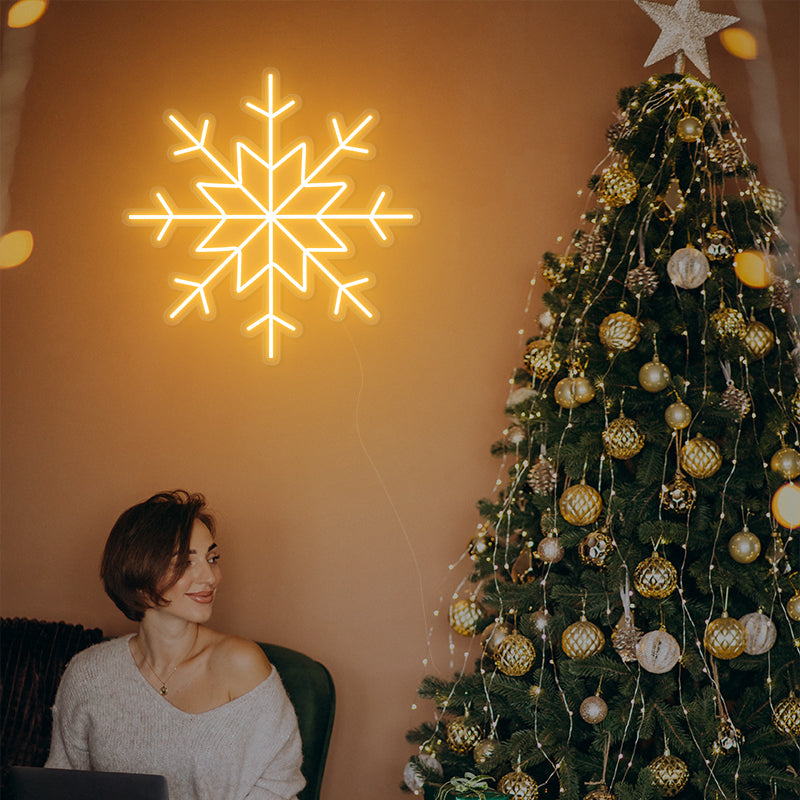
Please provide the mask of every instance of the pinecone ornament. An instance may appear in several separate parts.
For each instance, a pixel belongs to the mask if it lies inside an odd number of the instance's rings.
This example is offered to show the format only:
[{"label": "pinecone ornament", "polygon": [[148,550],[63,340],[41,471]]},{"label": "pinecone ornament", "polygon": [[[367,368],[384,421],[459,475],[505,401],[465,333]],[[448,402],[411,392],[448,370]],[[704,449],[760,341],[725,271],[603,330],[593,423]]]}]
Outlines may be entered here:
[{"label": "pinecone ornament", "polygon": [[643,632],[634,623],[633,612],[628,615],[623,615],[617,623],[611,635],[612,644],[615,650],[623,662],[632,662],[637,660],[636,645],[643,636]]},{"label": "pinecone ornament", "polygon": [[528,483],[534,494],[545,495],[552,493],[556,486],[557,480],[557,473],[552,463],[543,455],[539,455],[533,465],[530,467],[527,479]]},{"label": "pinecone ornament", "polygon": [[730,381],[720,397],[720,407],[724,408],[731,411],[737,415],[740,421],[749,413],[751,406],[751,402],[747,393],[734,385],[732,381]]},{"label": "pinecone ornament", "polygon": [[576,244],[581,256],[582,261],[588,265],[601,263],[605,255],[607,245],[604,237],[599,230],[594,230],[587,233],[582,233]]},{"label": "pinecone ornament", "polygon": [[642,261],[638,265],[627,273],[625,280],[625,286],[629,290],[636,296],[648,297],[655,293],[659,282],[657,273]]},{"label": "pinecone ornament", "polygon": [[731,137],[725,137],[720,137],[715,144],[708,148],[708,154],[710,161],[714,164],[725,174],[732,174],[744,163],[744,153],[741,146],[736,140]]}]

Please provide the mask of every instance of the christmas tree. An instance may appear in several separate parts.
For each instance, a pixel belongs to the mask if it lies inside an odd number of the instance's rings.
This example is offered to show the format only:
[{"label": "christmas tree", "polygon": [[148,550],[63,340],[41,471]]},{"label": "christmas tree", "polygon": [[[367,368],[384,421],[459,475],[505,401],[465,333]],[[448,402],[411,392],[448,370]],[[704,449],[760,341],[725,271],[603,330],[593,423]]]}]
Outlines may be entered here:
[{"label": "christmas tree", "polygon": [[450,627],[474,643],[476,666],[449,679],[427,677],[418,692],[436,702],[435,718],[407,734],[417,749],[405,769],[406,787],[427,797],[592,800],[781,798],[800,797],[800,584],[794,571],[800,558],[800,402],[797,323],[791,311],[794,258],[778,227],[785,202],[781,194],[761,184],[719,87],[681,72],[684,54],[708,75],[704,38],[735,19],[698,11],[696,0],[681,0],[673,7],[636,0],[663,28],[650,61],[677,53],[676,71],[620,91],[618,120],[608,129],[609,153],[591,180],[588,208],[564,252],[544,254],[541,270],[548,283],[540,335],[528,342],[508,402],[509,426],[495,448],[509,467],[501,490],[478,504],[482,522],[468,546],[473,573],[450,607]]}]

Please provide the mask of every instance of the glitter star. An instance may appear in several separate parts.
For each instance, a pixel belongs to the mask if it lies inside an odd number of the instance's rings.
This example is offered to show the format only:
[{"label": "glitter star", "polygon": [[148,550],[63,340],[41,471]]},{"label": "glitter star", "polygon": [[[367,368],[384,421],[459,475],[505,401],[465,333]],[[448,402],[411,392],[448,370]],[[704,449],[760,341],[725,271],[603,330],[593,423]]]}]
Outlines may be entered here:
[{"label": "glitter star", "polygon": [[699,0],[678,0],[673,7],[647,0],[635,0],[636,4],[661,28],[661,33],[644,66],[648,66],[671,55],[676,54],[676,71],[682,71],[684,54],[694,63],[706,77],[710,77],[710,70],[705,42],[705,38],[739,21],[738,17],[699,11]]}]

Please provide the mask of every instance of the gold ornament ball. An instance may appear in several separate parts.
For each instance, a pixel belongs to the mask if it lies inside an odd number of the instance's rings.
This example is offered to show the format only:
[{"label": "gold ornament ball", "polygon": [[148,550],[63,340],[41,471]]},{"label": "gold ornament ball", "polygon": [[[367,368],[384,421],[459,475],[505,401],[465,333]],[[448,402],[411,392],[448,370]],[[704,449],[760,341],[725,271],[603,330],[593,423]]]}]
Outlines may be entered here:
[{"label": "gold ornament ball", "polygon": [[557,404],[561,407],[569,410],[577,407],[580,403],[575,394],[574,389],[576,379],[573,377],[565,377],[557,382],[554,392],[554,398]]},{"label": "gold ornament ball", "polygon": [[670,369],[655,356],[652,361],[648,362],[641,367],[638,374],[638,379],[641,386],[647,391],[653,393],[659,392],[668,386],[671,378]]},{"label": "gold ornament ball", "polygon": [[697,118],[688,114],[682,118],[677,124],[676,128],[678,135],[682,141],[689,143],[696,142],[702,137],[703,123]]},{"label": "gold ornament ball", "polygon": [[734,256],[735,250],[731,237],[728,233],[714,226],[713,226],[706,235],[703,245],[703,251],[709,261],[717,263],[726,261]]},{"label": "gold ornament ball", "polygon": [[761,543],[757,536],[746,528],[734,534],[729,541],[728,546],[729,553],[736,562],[743,564],[748,564],[753,562],[759,555],[761,551]]},{"label": "gold ornament ball", "polygon": [[538,796],[538,786],[535,779],[518,769],[503,776],[498,783],[497,787],[499,792],[508,796],[509,800],[537,800]]},{"label": "gold ornament ball", "polygon": [[638,193],[639,187],[638,182],[633,174],[625,166],[615,165],[604,170],[596,188],[597,195],[603,204],[610,208],[620,208],[632,202]]},{"label": "gold ornament ball", "polygon": [[711,331],[715,340],[723,346],[744,340],[747,328],[747,324],[742,313],[737,309],[720,305],[720,307],[710,315]]},{"label": "gold ornament ball", "polygon": [[616,800],[616,797],[610,789],[606,785],[602,784],[598,787],[585,796],[584,800]]},{"label": "gold ornament ball", "polygon": [[637,592],[647,598],[661,599],[665,598],[677,588],[677,571],[670,561],[655,553],[638,564],[634,572],[633,583]]},{"label": "gold ornament ball", "polygon": [[644,634],[635,645],[636,659],[643,669],[654,674],[664,674],[673,668],[678,662],[681,656],[680,647],[676,639],[666,631],[660,629]]},{"label": "gold ornament ball", "polygon": [[778,190],[769,187],[761,186],[758,191],[759,196],[763,204],[766,211],[776,220],[781,217],[784,212],[787,205],[787,201],[783,193]]},{"label": "gold ornament ball", "polygon": [[603,505],[600,493],[582,481],[566,489],[559,499],[559,510],[566,521],[571,524],[577,526],[589,525],[596,521],[602,512]]},{"label": "gold ornament ball", "polygon": [[558,537],[553,535],[548,535],[539,542],[537,549],[537,553],[542,561],[546,563],[556,563],[563,558],[565,552],[563,547],[560,543]]},{"label": "gold ornament ball", "polygon": [[780,487],[774,494],[771,503],[772,514],[779,524],[785,528],[792,530],[800,526],[800,487],[793,483],[789,482]]},{"label": "gold ornament ball", "polygon": [[667,264],[667,272],[671,282],[679,288],[689,290],[697,288],[703,284],[710,275],[710,270],[707,258],[702,252],[690,245],[674,252],[670,257]]},{"label": "gold ornament ball", "polygon": [[482,735],[480,726],[470,720],[469,716],[465,715],[454,719],[447,723],[446,728],[446,738],[448,747],[455,753],[463,754],[469,752],[480,740]]},{"label": "gold ornament ball", "polygon": [[723,464],[719,448],[715,442],[699,434],[684,444],[680,452],[680,462],[682,467],[692,478],[708,478],[715,474]]},{"label": "gold ornament ball", "polygon": [[474,599],[457,599],[450,605],[449,612],[449,622],[452,629],[457,633],[464,636],[474,636],[477,624],[481,617],[481,611]]},{"label": "gold ornament ball", "polygon": [[599,627],[582,616],[581,620],[570,625],[562,632],[562,649],[567,656],[574,659],[584,659],[602,651],[605,644],[605,637]]},{"label": "gold ornament ball", "polygon": [[585,564],[597,567],[601,569],[608,565],[610,559],[615,549],[614,540],[609,534],[602,530],[598,530],[583,537],[579,543],[578,548],[579,559]]},{"label": "gold ornament ball", "polygon": [[491,758],[497,753],[499,748],[497,740],[492,738],[488,738],[480,741],[473,747],[473,758],[477,764],[483,764]]},{"label": "gold ornament ball", "polygon": [[776,627],[772,620],[760,611],[756,611],[741,617],[739,621],[745,629],[746,637],[745,653],[749,655],[760,655],[769,651],[776,641],[777,635]]},{"label": "gold ornament ball", "polygon": [[767,288],[772,282],[773,278],[771,261],[769,255],[756,251],[748,250],[736,254],[734,261],[734,272],[741,282],[752,288]]},{"label": "gold ornament ball", "polygon": [[800,701],[793,692],[788,697],[783,700],[774,708],[772,718],[773,723],[780,732],[789,736],[796,737],[800,736]]},{"label": "gold ornament ball", "polygon": [[602,434],[602,438],[607,452],[610,456],[622,460],[631,458],[639,453],[645,444],[645,438],[635,421],[621,414],[619,418],[612,420]]},{"label": "gold ornament ball", "polygon": [[665,797],[671,797],[679,793],[687,784],[689,777],[689,769],[683,760],[670,754],[665,754],[656,758],[648,765],[654,785],[662,792]]},{"label": "gold ornament ball", "polygon": [[773,455],[770,462],[770,466],[771,470],[777,473],[786,480],[792,480],[800,475],[800,454],[794,449],[790,447],[783,447]]},{"label": "gold ornament ball", "polygon": [[495,537],[485,529],[475,535],[470,541],[468,545],[468,553],[473,560],[476,560],[483,556],[488,556],[494,547],[495,543]]},{"label": "gold ornament ball", "polygon": [[747,644],[747,636],[745,628],[739,620],[728,616],[724,610],[722,616],[709,622],[704,635],[704,645],[709,652],[716,657],[725,660],[730,660],[742,654]]},{"label": "gold ornament ball", "polygon": [[560,367],[560,363],[554,357],[552,351],[552,342],[546,339],[538,339],[531,342],[527,345],[524,360],[526,368],[536,377],[543,380],[551,376]]},{"label": "gold ornament ball", "polygon": [[579,712],[583,720],[590,724],[597,724],[603,721],[607,715],[608,711],[608,707],[605,701],[599,695],[593,695],[584,699],[580,705]]},{"label": "gold ornament ball", "polygon": [[751,320],[747,325],[745,330],[744,339],[745,346],[751,359],[755,360],[759,360],[763,358],[771,351],[774,346],[775,338],[773,333],[768,326],[756,320]]},{"label": "gold ornament ball", "polygon": [[528,639],[520,634],[515,632],[502,639],[495,649],[493,658],[498,669],[505,674],[514,677],[520,676],[528,672],[533,664],[536,653],[533,643]]},{"label": "gold ornament ball", "polygon": [[800,591],[786,602],[786,610],[789,617],[796,621],[800,621]]},{"label": "gold ornament ball", "polygon": [[675,478],[668,484],[662,485],[661,494],[661,504],[664,510],[680,514],[687,513],[693,508],[696,500],[697,493],[694,487],[685,480],[681,474],[676,474]]},{"label": "gold ornament ball", "polygon": [[585,404],[591,401],[595,395],[595,388],[592,382],[584,376],[579,376],[573,379],[572,392],[578,403]]},{"label": "gold ornament ball", "polygon": [[636,318],[625,312],[614,312],[604,318],[599,327],[599,337],[601,342],[610,352],[624,352],[634,349],[640,340],[641,332],[641,327]]},{"label": "gold ornament ball", "polygon": [[485,654],[492,655],[501,641],[509,635],[513,633],[513,629],[511,625],[498,618],[497,620],[486,627],[481,635],[481,640]]},{"label": "gold ornament ball", "polygon": [[669,427],[673,430],[683,430],[690,424],[692,417],[691,408],[680,400],[669,405],[665,411],[664,417]]}]

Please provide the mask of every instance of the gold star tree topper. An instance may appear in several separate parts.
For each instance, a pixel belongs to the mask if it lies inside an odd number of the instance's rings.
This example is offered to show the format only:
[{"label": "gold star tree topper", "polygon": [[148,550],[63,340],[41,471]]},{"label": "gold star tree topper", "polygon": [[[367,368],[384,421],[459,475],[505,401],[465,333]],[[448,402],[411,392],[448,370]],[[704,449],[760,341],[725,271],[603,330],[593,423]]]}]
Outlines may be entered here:
[{"label": "gold star tree topper", "polygon": [[671,55],[676,54],[676,72],[683,72],[684,56],[688,57],[706,77],[710,79],[710,69],[705,42],[705,38],[739,21],[736,16],[704,12],[699,9],[699,0],[679,0],[672,6],[645,0],[635,0],[636,4],[661,28],[661,33],[645,63],[646,67]]}]

